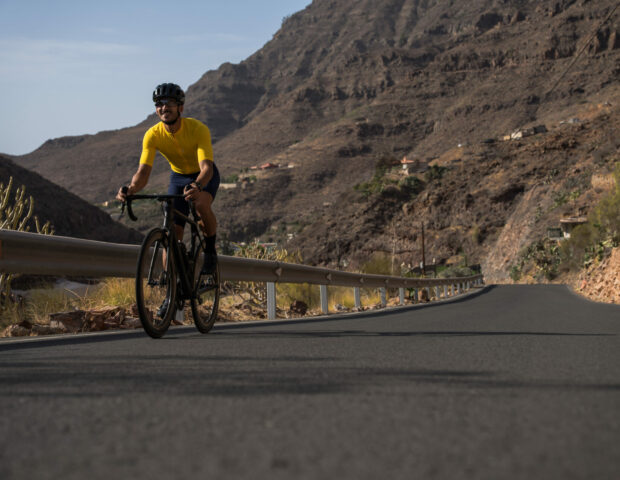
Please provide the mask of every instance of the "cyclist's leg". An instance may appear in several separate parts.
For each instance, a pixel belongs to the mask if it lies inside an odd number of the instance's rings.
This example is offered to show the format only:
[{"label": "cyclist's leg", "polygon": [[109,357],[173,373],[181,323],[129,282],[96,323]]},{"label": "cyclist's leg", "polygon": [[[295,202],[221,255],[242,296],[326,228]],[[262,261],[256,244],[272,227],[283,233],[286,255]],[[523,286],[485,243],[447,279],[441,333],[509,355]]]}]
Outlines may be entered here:
[{"label": "cyclist's leg", "polygon": [[215,236],[217,229],[217,221],[212,209],[212,204],[215,199],[220,183],[220,178],[219,171],[214,163],[213,168],[213,175],[210,181],[202,188],[203,192],[198,197],[195,203],[196,211],[200,216],[202,221],[205,237]]},{"label": "cyclist's leg", "polygon": [[212,178],[195,201],[195,207],[197,212],[201,219],[202,226],[205,237],[205,245],[204,250],[205,260],[203,266],[203,273],[212,274],[215,270],[217,262],[217,255],[215,245],[216,240],[217,222],[212,209],[212,205],[220,183],[219,171],[214,164],[214,170]]},{"label": "cyclist's leg", "polygon": [[208,237],[216,235],[217,227],[217,221],[212,209],[213,198],[212,194],[206,191],[202,191],[199,195],[195,203],[196,211],[200,217],[201,221],[201,226],[205,237]]},{"label": "cyclist's leg", "polygon": [[[168,189],[168,194],[175,195],[182,195],[186,186],[196,179],[197,174],[187,175],[171,172],[170,183]],[[184,234],[185,220],[175,215],[174,218],[174,225],[176,240],[182,242]],[[173,200],[173,208],[185,215],[189,215],[189,203],[182,198],[177,198]],[[178,324],[183,322],[174,318],[173,323]],[[177,297],[182,298],[180,292]]]},{"label": "cyclist's leg", "polygon": [[[186,186],[196,179],[198,174],[185,175],[177,173],[173,171],[170,177],[170,183],[168,189],[168,194],[173,195],[182,195]],[[188,202],[181,198],[173,199],[173,207],[180,212],[187,216],[189,213],[189,206]],[[183,237],[185,222],[183,218],[175,217],[174,221],[175,225],[175,232],[178,240],[181,241]]]}]

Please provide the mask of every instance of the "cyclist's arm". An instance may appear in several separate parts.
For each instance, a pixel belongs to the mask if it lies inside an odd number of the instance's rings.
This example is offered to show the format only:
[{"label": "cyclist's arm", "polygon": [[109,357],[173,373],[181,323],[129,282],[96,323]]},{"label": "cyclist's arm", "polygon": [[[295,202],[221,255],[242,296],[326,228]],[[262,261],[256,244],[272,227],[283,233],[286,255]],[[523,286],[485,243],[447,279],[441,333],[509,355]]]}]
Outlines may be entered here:
[{"label": "cyclist's arm", "polygon": [[149,129],[145,134],[143,138],[143,147],[139,163],[139,167],[134,175],[126,193],[122,192],[123,186],[120,188],[116,198],[121,201],[125,201],[125,195],[131,195],[136,193],[143,189],[148,182],[157,148],[155,138],[152,129]]},{"label": "cyclist's arm", "polygon": [[152,170],[152,166],[145,164],[140,164],[138,169],[132,178],[131,183],[128,188],[128,194],[134,194],[138,192],[144,188],[147,184]]},{"label": "cyclist's arm", "polygon": [[196,180],[201,186],[201,187],[205,187],[209,182],[213,176],[213,162],[209,160],[204,160],[200,162],[200,172]]},{"label": "cyclist's arm", "polygon": [[148,182],[149,177],[152,170],[152,167],[146,164],[140,164],[138,169],[132,178],[131,182],[126,193],[121,190],[125,187],[123,186],[120,188],[116,198],[121,201],[125,201],[125,195],[132,195],[138,192],[144,188]]},{"label": "cyclist's arm", "polygon": [[196,133],[198,137],[197,155],[200,168],[200,172],[196,180],[202,187],[205,187],[211,179],[213,175],[213,152],[210,132],[207,126],[202,123],[198,124]]}]

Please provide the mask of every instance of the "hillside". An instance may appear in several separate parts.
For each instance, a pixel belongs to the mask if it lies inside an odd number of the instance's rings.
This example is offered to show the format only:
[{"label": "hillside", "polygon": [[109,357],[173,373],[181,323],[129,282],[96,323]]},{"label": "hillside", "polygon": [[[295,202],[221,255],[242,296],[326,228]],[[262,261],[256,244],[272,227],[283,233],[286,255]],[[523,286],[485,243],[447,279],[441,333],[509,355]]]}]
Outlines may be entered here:
[{"label": "hillside", "polygon": [[[226,64],[206,74],[188,89],[186,114],[207,122],[215,139],[215,156],[223,176],[242,175],[249,167],[268,162],[295,167],[266,172],[232,190],[222,190],[215,203],[221,232],[235,240],[249,240],[256,236],[280,240],[296,235],[288,247],[301,249],[309,263],[354,265],[377,249],[394,253],[394,262],[416,265],[420,260],[418,233],[420,222],[426,223],[429,258],[441,263],[465,254],[471,263],[484,263],[496,279],[507,279],[505,270],[519,250],[572,210],[585,213],[598,195],[590,179],[609,173],[617,148],[620,54],[618,11],[597,31],[617,3],[613,0],[474,0],[467,2],[420,0],[349,1],[318,0],[286,20],[270,42],[239,65]],[[143,131],[155,121],[152,116],[136,127],[88,136],[54,139],[17,161],[94,203],[111,199],[122,179],[129,179],[136,167]],[[419,183],[411,192],[393,186],[366,196],[353,188],[372,179],[378,160],[405,157],[419,161]],[[480,143],[537,124],[545,124],[550,132],[514,142]],[[166,183],[165,161],[159,158],[151,187]],[[554,208],[554,196],[569,189],[571,202]],[[559,122],[584,114],[590,115],[575,125]],[[436,178],[427,177],[424,169],[432,167]]]},{"label": "hillside", "polygon": [[[137,231],[130,229],[115,221],[99,209],[73,194],[54,184],[37,174],[21,167],[5,157],[0,156],[0,180],[6,185],[12,176],[14,180],[11,201],[16,189],[22,185],[26,186],[26,195],[34,197],[34,211],[33,216],[37,216],[42,224],[48,221],[52,224],[56,235],[121,243],[140,243],[142,236]],[[32,221],[30,231],[37,231]]]},{"label": "hillside", "polygon": [[[488,282],[510,282],[509,272],[525,246],[548,235],[549,228],[559,228],[561,218],[584,216],[614,186],[611,173],[620,158],[620,139],[615,135],[620,127],[620,107],[601,104],[582,104],[569,118],[580,118],[579,122],[551,125],[548,132],[516,140],[474,143],[454,148],[430,162],[429,170],[413,176],[419,179],[416,192],[403,185],[404,177],[399,166],[383,177],[377,191],[366,196],[359,192],[352,191],[315,213],[316,219],[288,244],[289,248],[300,248],[304,258],[315,258],[320,263],[348,263],[355,267],[368,260],[375,251],[392,256],[395,265],[417,266],[422,259],[421,228],[425,225],[426,263],[481,263]],[[620,106],[620,96],[615,96],[612,104]]]}]

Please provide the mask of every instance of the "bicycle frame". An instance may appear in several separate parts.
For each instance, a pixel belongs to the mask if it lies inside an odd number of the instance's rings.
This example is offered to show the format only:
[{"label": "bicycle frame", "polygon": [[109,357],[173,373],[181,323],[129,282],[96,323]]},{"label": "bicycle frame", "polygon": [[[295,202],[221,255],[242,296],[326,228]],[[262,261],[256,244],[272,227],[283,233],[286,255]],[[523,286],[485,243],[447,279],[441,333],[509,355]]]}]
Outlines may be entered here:
[{"label": "bicycle frame", "polygon": [[[185,300],[189,301],[195,326],[201,334],[208,333],[216,320],[219,300],[219,271],[217,265],[213,273],[203,273],[198,265],[199,256],[205,246],[194,205],[190,201],[191,217],[182,213],[173,207],[173,199],[184,198],[184,195],[137,195],[127,196],[123,204],[121,216],[125,209],[132,220],[138,220],[131,208],[131,201],[139,199],[154,199],[160,202],[164,216],[162,227],[153,229],[146,235],[139,253],[136,277],[136,298],[140,320],[147,334],[154,338],[161,338],[168,329],[174,312],[183,309]],[[176,227],[174,223],[174,218],[180,218],[190,225],[191,232],[189,249],[177,239]],[[160,258],[164,264],[159,268]]]},{"label": "bicycle frame", "polygon": [[[185,215],[173,207],[173,200],[177,198],[184,198],[184,195],[133,195],[129,197],[126,204],[129,217],[133,220],[137,219],[133,213],[131,206],[131,201],[142,199],[155,199],[162,203],[162,208],[164,216],[162,228],[168,235],[170,239],[169,249],[174,257],[174,260],[179,270],[178,275],[181,287],[181,300],[189,299],[196,295],[193,288],[193,278],[187,268],[193,259],[196,252],[196,248],[202,247],[203,240],[200,231],[199,226],[196,220],[197,215],[192,203],[190,201],[190,210],[194,218]],[[173,221],[175,217],[181,218],[190,225],[191,234],[190,237],[190,247],[186,254],[186,259],[180,247]],[[151,270],[155,267],[151,264],[150,268]],[[151,275],[149,271],[149,279]]]}]

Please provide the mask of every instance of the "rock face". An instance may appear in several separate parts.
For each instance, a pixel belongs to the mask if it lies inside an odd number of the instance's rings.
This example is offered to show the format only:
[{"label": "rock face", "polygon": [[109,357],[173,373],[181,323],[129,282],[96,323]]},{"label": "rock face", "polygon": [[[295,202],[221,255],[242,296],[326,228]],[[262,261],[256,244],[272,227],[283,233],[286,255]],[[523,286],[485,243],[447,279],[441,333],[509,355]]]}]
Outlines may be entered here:
[{"label": "rock face", "polygon": [[515,209],[508,219],[498,239],[488,252],[482,263],[482,269],[487,283],[510,283],[509,270],[511,265],[522,247],[532,235],[532,232],[535,228],[535,218],[528,213],[538,208],[548,207],[549,200],[548,187],[542,186],[536,186],[530,190],[518,201]]},{"label": "rock face", "polygon": [[308,306],[305,302],[298,300],[296,300],[290,305],[290,309],[289,309],[291,313],[302,315],[302,316],[305,315],[308,310]]},{"label": "rock face", "polygon": [[585,270],[577,279],[573,286],[576,291],[592,300],[602,302],[620,304],[620,248],[615,248],[612,252],[610,256],[600,263],[592,266]]}]

